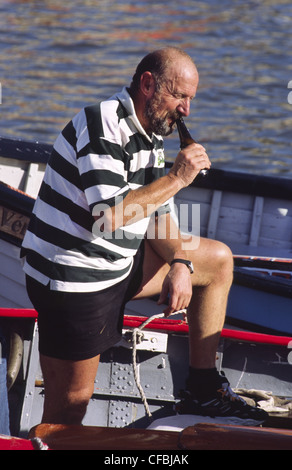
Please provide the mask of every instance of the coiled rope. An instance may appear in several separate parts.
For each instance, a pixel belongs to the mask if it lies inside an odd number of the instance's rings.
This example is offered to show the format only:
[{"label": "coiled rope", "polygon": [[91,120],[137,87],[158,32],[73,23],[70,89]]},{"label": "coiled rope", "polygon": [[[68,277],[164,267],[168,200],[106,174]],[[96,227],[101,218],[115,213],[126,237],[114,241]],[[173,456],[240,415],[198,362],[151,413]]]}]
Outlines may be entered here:
[{"label": "coiled rope", "polygon": [[[151,419],[152,415],[150,411],[146,396],[140,382],[139,371],[138,371],[136,354],[137,356],[137,346],[140,337],[140,342],[143,335],[142,336],[141,330],[147,326],[151,322],[155,319],[165,317],[165,313],[160,313],[154,315],[150,317],[139,326],[133,329],[132,336],[133,347],[132,352],[133,372],[135,381],[141,397],[147,416]],[[187,310],[183,309],[174,312],[170,314],[170,316],[183,313],[185,315]]]}]

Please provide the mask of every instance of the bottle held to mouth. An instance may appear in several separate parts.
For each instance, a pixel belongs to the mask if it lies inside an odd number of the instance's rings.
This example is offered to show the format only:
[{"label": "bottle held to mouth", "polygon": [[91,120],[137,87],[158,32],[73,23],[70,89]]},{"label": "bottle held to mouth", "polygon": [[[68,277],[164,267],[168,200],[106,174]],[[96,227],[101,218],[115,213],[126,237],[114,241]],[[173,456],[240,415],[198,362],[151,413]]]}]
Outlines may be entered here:
[{"label": "bottle held to mouth", "polygon": [[[178,119],[177,118],[176,122],[180,140],[180,148],[182,149],[191,144],[196,142],[191,136],[189,131],[185,124],[185,123],[182,117]],[[199,175],[203,176],[207,176],[208,172],[208,169],[202,169],[199,173]]]}]

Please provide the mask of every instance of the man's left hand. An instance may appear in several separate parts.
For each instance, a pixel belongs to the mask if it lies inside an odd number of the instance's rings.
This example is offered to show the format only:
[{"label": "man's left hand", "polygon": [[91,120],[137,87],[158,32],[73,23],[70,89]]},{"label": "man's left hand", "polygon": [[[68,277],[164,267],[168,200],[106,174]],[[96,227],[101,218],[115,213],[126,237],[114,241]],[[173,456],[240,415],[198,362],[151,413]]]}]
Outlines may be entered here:
[{"label": "man's left hand", "polygon": [[158,305],[169,302],[167,308],[163,311],[167,317],[174,312],[179,310],[186,309],[190,302],[192,295],[192,288],[191,275],[188,267],[183,264],[179,263],[174,263],[171,267],[164,281],[158,302]]}]

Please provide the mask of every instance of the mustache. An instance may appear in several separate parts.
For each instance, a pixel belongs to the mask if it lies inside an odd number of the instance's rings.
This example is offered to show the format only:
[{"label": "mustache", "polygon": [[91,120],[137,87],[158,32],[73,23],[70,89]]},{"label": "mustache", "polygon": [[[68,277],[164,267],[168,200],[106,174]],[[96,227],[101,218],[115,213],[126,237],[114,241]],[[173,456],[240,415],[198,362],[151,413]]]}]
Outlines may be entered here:
[{"label": "mustache", "polygon": [[177,111],[169,113],[168,112],[168,116],[167,117],[175,121],[176,121],[182,117],[181,113],[180,113]]}]

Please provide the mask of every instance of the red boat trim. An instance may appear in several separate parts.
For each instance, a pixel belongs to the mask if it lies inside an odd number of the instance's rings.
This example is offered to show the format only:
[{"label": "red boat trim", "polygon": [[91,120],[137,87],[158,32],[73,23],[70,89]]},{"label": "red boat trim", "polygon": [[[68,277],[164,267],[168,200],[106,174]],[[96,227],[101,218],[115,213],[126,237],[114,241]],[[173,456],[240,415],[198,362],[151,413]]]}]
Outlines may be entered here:
[{"label": "red boat trim", "polygon": [[223,329],[221,337],[228,338],[235,340],[251,342],[274,345],[288,346],[290,342],[291,350],[292,348],[292,337],[281,336],[250,332],[243,331],[228,329]]},{"label": "red boat trim", "polygon": [[0,434],[0,450],[35,450],[35,448],[30,440],[15,437],[5,436]]},{"label": "red boat trim", "polygon": [[37,313],[34,309],[14,308],[0,308],[0,317],[4,317],[23,318],[37,318]]},{"label": "red boat trim", "polygon": [[[223,328],[221,336],[228,339],[265,344],[287,346],[290,342],[292,350],[292,337],[274,335],[251,332]],[[147,325],[147,329],[151,329],[169,331],[177,333],[188,333],[189,329],[187,323],[181,320],[159,319],[155,319]],[[149,317],[142,317],[130,316],[124,315],[124,327],[137,328]]]},{"label": "red boat trim", "polygon": [[[228,339],[248,342],[275,345],[290,346],[292,350],[292,337],[274,335],[229,329],[223,328],[221,336]],[[174,333],[182,333],[187,334],[189,330],[188,325],[184,320],[173,320],[165,318],[155,318],[145,327],[148,329],[173,332]],[[0,308],[0,317],[12,318],[37,319],[37,312],[33,309]],[[144,316],[134,316],[124,315],[124,328],[138,328],[149,318]]]},{"label": "red boat trim", "polygon": [[257,268],[262,269],[274,270],[286,272],[292,272],[292,258],[283,258],[267,257],[253,256],[237,255],[233,255],[234,265],[238,267],[247,267],[255,269]]},{"label": "red boat trim", "polygon": [[237,259],[242,260],[250,261],[251,263],[254,261],[271,262],[292,263],[292,258],[286,258],[266,257],[258,256],[242,255],[233,255],[233,258],[237,260]]}]

